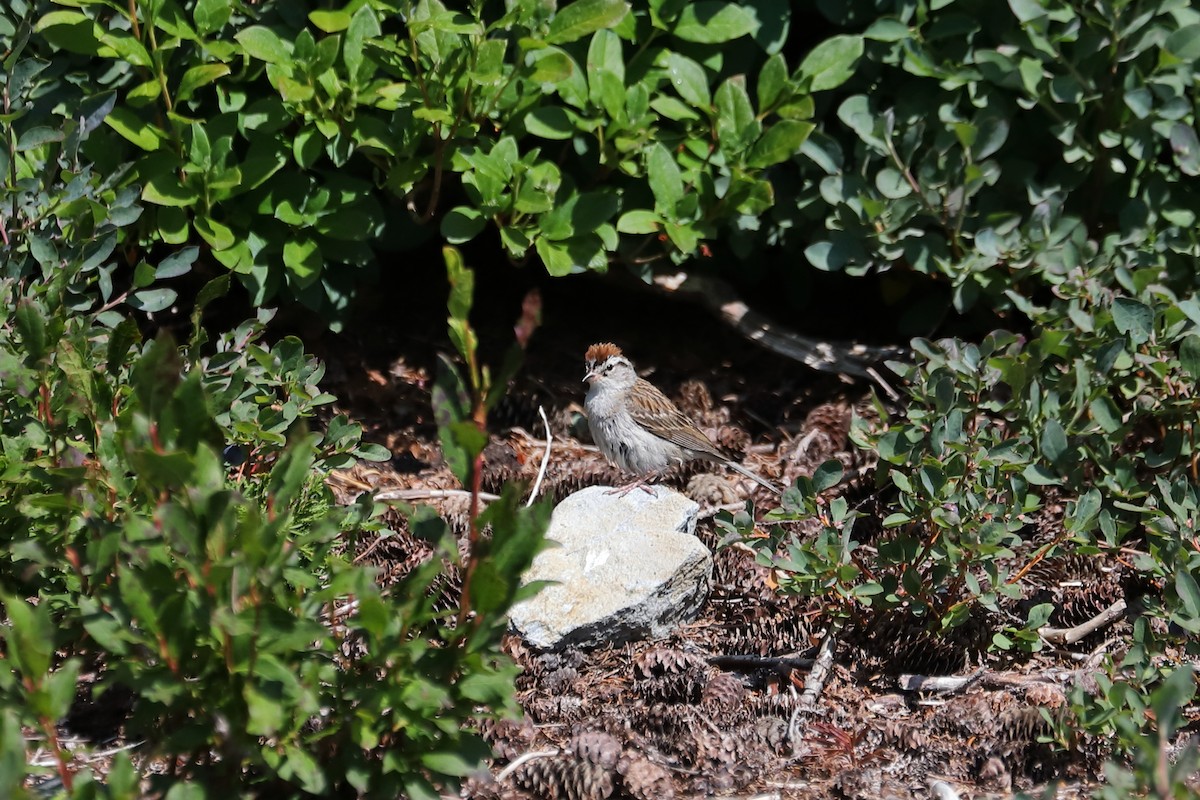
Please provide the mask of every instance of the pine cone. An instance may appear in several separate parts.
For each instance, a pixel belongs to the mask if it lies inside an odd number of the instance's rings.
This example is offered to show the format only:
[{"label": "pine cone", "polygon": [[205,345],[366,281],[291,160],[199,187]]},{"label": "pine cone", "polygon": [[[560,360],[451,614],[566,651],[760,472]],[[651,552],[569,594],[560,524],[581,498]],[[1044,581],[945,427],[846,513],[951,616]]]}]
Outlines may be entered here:
[{"label": "pine cone", "polygon": [[673,800],[675,793],[668,770],[640,756],[634,756],[621,759],[617,766],[617,771],[621,775],[625,792],[635,800]]}]

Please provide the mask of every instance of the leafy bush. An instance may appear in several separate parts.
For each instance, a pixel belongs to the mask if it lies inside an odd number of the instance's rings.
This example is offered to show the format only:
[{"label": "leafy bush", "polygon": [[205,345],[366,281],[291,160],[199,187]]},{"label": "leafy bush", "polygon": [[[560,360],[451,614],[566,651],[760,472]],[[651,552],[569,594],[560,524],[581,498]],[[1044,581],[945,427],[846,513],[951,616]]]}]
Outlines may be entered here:
[{"label": "leafy bush", "polygon": [[[53,89],[82,100],[74,82],[84,74],[104,92],[89,100],[106,124],[92,139],[88,154],[106,166],[128,160],[150,210],[141,226],[142,241],[202,242],[264,302],[283,290],[335,318],[376,259],[369,245],[385,234],[392,247],[414,248],[432,233],[413,226],[437,223],[446,241],[459,244],[477,236],[491,223],[509,257],[523,260],[534,250],[552,275],[606,268],[613,257],[631,261],[647,247],[680,262],[727,230],[754,229],[754,220],[776,201],[777,188],[766,171],[792,157],[812,130],[813,93],[845,81],[863,48],[860,36],[836,37],[789,66],[781,52],[790,21],[789,4],[773,0],[747,4],[579,0],[563,4],[470,4],[456,11],[435,0],[361,3],[303,13],[295,4],[271,1],[245,6],[206,2],[127,4],[92,0],[42,14],[18,5],[0,20],[11,31],[32,20],[38,54],[73,66],[53,79]],[[24,140],[60,136],[30,119],[18,132]]]},{"label": "leafy bush", "polygon": [[[39,731],[69,797],[140,798],[143,783],[126,754],[119,754],[103,785],[77,767],[59,739],[57,726],[72,706],[83,670],[95,673],[91,694],[133,697],[123,731],[168,770],[149,778],[152,790],[174,798],[234,791],[276,796],[360,794],[430,797],[479,765],[488,751],[471,727],[479,717],[512,713],[513,664],[498,651],[505,615],[547,523],[548,506],[520,507],[517,485],[472,518],[473,550],[462,554],[447,524],[426,511],[408,509],[412,527],[433,544],[433,559],[384,593],[369,569],[346,558],[345,535],[387,535],[370,497],[348,507],[335,506],[322,478],[329,468],[387,453],[360,442],[361,428],[338,415],[315,434],[307,426],[333,398],[316,388],[323,368],[293,339],[262,343],[268,313],[212,340],[200,324],[203,306],[224,292],[230,279],[222,275],[198,292],[190,340],[180,347],[166,331],[143,343],[137,319],[177,300],[167,282],[187,272],[197,253],[193,247],[126,271],[118,243],[140,214],[134,190],[121,189],[78,160],[92,130],[46,111],[46,101],[18,83],[45,65],[13,57],[5,62],[7,85],[20,113],[53,121],[67,136],[32,144],[27,132],[12,137],[12,119],[0,120],[15,147],[10,150],[0,206],[9,210],[0,291],[0,596],[4,669],[0,673],[0,795],[23,798],[28,762],[23,727]],[[461,565],[473,579],[458,617],[434,606],[446,565]],[[474,340],[463,310],[452,323],[455,334]],[[486,437],[478,413],[475,437]]]}]

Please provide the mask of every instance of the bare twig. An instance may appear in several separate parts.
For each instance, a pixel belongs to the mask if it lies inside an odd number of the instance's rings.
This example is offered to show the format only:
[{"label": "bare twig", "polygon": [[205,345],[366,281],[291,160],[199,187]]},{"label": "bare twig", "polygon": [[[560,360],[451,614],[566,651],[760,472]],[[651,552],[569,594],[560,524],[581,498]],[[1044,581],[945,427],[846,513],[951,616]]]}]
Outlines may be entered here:
[{"label": "bare twig", "polygon": [[850,375],[879,381],[882,388],[891,396],[894,392],[871,367],[887,360],[903,360],[911,356],[906,347],[874,347],[852,343],[821,341],[802,336],[751,308],[741,300],[727,282],[712,276],[679,272],[674,274],[660,274],[653,278],[653,285],[665,293],[682,293],[694,297],[746,338],[773,352],[800,362],[815,370]]},{"label": "bare twig", "polygon": [[1042,628],[1039,632],[1042,639],[1050,643],[1056,643],[1071,644],[1102,628],[1106,627],[1122,617],[1127,609],[1126,601],[1122,599],[1115,602],[1090,620],[1071,628]]},{"label": "bare twig", "polygon": [[381,534],[376,537],[375,541],[370,544],[365,550],[354,558],[352,563],[356,564],[360,562],[373,552],[376,549],[386,540],[391,537]]},{"label": "bare twig", "polygon": [[823,687],[833,663],[840,626],[834,623],[826,633],[818,652],[812,668],[806,681],[804,691],[800,699],[801,706],[810,708],[814,707]]},{"label": "bare twig", "polygon": [[561,752],[557,749],[550,749],[541,751],[533,751],[525,753],[515,759],[502,770],[496,777],[497,782],[502,782],[513,774],[519,767],[528,762],[536,759],[556,756]]},{"label": "bare twig", "polygon": [[810,658],[788,657],[763,657],[752,655],[731,654],[708,657],[707,661],[714,666],[724,669],[734,669],[744,671],[759,669],[770,669],[780,671],[789,671],[795,669],[810,669],[814,666],[815,660]]},{"label": "bare twig", "polygon": [[791,716],[788,726],[788,740],[792,743],[793,757],[798,755],[800,740],[798,729],[800,714],[814,708],[832,666],[841,625],[835,620],[827,630],[805,684],[804,690]]},{"label": "bare twig", "polygon": [[551,429],[543,406],[539,405],[538,411],[545,427],[546,437],[546,443],[545,450],[536,479],[533,486],[528,500],[526,504],[527,507],[531,506],[537,497],[546,472],[551,453],[553,439]]},{"label": "bare twig", "polygon": [[986,672],[985,668],[981,668],[970,675],[964,676],[943,676],[901,675],[898,682],[901,689],[908,691],[916,691],[940,693],[951,693],[967,689],[979,682],[984,676]]},{"label": "bare twig", "polygon": [[[375,495],[375,499],[383,501],[390,500],[406,501],[428,499],[440,499],[452,497],[471,497],[472,493],[468,490],[456,489],[429,489],[418,488],[414,489],[393,489],[380,492]],[[490,502],[500,499],[498,495],[480,492],[478,496],[481,501]]]}]

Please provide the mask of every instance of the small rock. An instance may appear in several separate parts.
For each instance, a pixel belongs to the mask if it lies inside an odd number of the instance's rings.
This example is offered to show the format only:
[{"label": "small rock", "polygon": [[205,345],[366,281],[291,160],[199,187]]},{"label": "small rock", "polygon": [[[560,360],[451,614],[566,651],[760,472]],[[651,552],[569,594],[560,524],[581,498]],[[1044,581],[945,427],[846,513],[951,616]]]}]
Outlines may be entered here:
[{"label": "small rock", "polygon": [[556,507],[546,537],[558,544],[540,553],[522,579],[525,583],[554,580],[534,597],[515,605],[510,615],[513,626],[530,645],[547,650],[570,646],[587,647],[667,635],[678,625],[694,618],[707,596],[712,574],[712,554],[693,536],[699,505],[673,490],[653,486],[653,494],[636,488],[623,497],[609,493],[610,487],[589,487],[569,496]]}]

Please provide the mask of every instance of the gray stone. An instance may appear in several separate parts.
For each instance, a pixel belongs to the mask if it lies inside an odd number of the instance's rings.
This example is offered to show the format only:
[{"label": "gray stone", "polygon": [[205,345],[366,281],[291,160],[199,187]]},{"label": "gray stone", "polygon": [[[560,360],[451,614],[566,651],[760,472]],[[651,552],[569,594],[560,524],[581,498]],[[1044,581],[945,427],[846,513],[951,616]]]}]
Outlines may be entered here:
[{"label": "gray stone", "polygon": [[509,616],[514,627],[530,645],[546,650],[570,646],[586,647],[665,636],[680,624],[694,618],[707,596],[712,574],[712,556],[693,534],[699,509],[697,503],[670,489],[653,486],[653,494],[636,488],[623,497],[609,493],[609,487],[589,487],[566,498],[554,510],[547,538],[556,543],[538,555],[524,577],[524,582],[553,581],[534,597],[516,605]]}]

